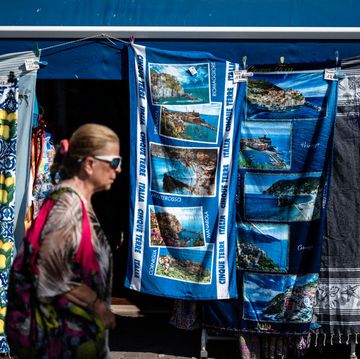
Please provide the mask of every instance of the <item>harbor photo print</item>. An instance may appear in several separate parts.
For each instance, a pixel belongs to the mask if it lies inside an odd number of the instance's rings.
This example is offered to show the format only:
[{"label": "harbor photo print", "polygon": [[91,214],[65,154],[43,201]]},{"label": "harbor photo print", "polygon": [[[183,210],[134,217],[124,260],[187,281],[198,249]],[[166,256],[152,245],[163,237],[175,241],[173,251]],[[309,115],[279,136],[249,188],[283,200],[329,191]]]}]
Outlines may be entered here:
[{"label": "harbor photo print", "polygon": [[173,146],[166,146],[154,143],[150,143],[151,167],[151,190],[161,193],[175,194],[181,196],[215,196],[216,190],[216,175],[218,152],[218,148],[189,148]]},{"label": "harbor photo print", "polygon": [[170,279],[201,284],[211,284],[212,270],[211,272],[213,257],[213,250],[202,250],[188,249],[160,248],[155,272],[156,276],[169,278]]},{"label": "harbor photo print", "polygon": [[169,105],[161,107],[160,134],[164,136],[187,141],[210,143],[216,143],[218,137],[219,119],[221,112],[221,108],[222,104],[214,102],[210,104],[196,105],[173,106]]},{"label": "harbor photo print", "polygon": [[241,133],[239,163],[239,168],[250,168],[266,170],[290,170],[291,166],[291,162],[292,126],[290,122],[246,122],[242,126]]},{"label": "harbor photo print", "polygon": [[296,275],[257,274],[251,273],[245,273],[244,278],[244,311],[243,315],[245,320],[250,320],[266,322],[291,323],[303,323],[310,322],[312,318],[318,280],[318,274]]},{"label": "harbor photo print", "polygon": [[201,104],[210,103],[209,63],[193,64],[171,64],[149,63],[150,83],[152,103],[155,105],[170,104],[174,105],[193,104]]},{"label": "harbor photo print", "polygon": [[274,120],[285,119],[317,119],[325,117],[327,104],[326,95],[328,87],[328,83],[323,77],[323,72],[295,73],[273,73],[265,74],[255,73],[253,78],[248,80],[248,84],[246,100],[247,110],[247,119],[270,119]]},{"label": "harbor photo print", "polygon": [[149,206],[150,214],[150,219],[149,223],[150,227],[150,246],[184,247],[201,247],[205,246],[205,240],[203,218],[203,212],[202,207],[171,207]]},{"label": "harbor photo print", "polygon": [[315,171],[314,173],[290,174],[281,174],[247,173],[245,176],[245,201],[244,205],[245,213],[246,220],[259,220],[277,222],[309,221],[321,218],[320,217],[321,195],[323,191],[319,190],[321,173]]},{"label": "harbor photo print", "polygon": [[244,270],[275,272],[286,272],[288,268],[289,236],[289,225],[271,224],[249,223],[238,223],[237,225],[238,232],[237,241],[238,254],[237,267]]}]

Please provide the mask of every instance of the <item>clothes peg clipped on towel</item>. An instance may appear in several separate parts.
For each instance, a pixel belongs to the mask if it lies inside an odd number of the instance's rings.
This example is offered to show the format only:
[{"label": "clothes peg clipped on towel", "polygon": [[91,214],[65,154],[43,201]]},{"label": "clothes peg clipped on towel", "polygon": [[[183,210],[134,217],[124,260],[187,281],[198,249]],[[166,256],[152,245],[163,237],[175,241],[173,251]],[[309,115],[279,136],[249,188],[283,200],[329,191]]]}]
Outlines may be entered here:
[{"label": "clothes peg clipped on towel", "polygon": [[247,68],[247,56],[246,55],[242,57],[243,69],[244,70],[248,69]]},{"label": "clothes peg clipped on towel", "polygon": [[335,52],[335,66],[337,70],[340,66],[339,59],[339,52],[337,49]]},{"label": "clothes peg clipped on towel", "polygon": [[35,42],[35,48],[34,52],[35,56],[39,58],[41,54],[41,49],[39,47],[39,43],[37,42]]},{"label": "clothes peg clipped on towel", "polygon": [[253,74],[252,72],[248,72],[247,67],[247,56],[243,56],[242,59],[243,69],[241,70],[233,71],[233,81],[234,83],[241,82],[247,82],[248,78],[253,76]]},{"label": "clothes peg clipped on towel", "polygon": [[342,79],[346,77],[345,73],[341,72],[341,66],[339,58],[339,52],[337,49],[335,52],[335,63],[336,79]]}]

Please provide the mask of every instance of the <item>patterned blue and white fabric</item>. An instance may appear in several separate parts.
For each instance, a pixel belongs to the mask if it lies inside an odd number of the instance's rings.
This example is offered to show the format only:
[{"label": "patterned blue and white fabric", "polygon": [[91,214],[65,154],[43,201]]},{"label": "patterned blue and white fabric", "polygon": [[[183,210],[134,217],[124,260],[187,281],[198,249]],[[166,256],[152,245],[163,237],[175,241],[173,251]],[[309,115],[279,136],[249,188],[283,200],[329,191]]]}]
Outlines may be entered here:
[{"label": "patterned blue and white fabric", "polygon": [[14,215],[15,173],[16,157],[15,153],[16,149],[16,127],[18,104],[18,89],[17,84],[10,84],[0,87],[0,182],[0,281],[0,309],[0,351],[7,352],[7,346],[4,331],[4,320],[7,302],[6,297],[6,291],[8,284],[8,271],[11,265],[14,242],[13,232],[14,230]]},{"label": "patterned blue and white fabric", "polygon": [[187,299],[223,299],[237,296],[235,263],[236,249],[235,208],[230,201],[235,198],[237,178],[237,159],[240,142],[240,121],[245,85],[233,81],[233,71],[239,69],[239,65],[216,58],[210,54],[199,52],[173,52],[133,45],[129,49],[129,67],[131,118],[131,142],[130,167],[131,189],[130,220],[130,244],[126,287],[139,291],[156,295]]},{"label": "patterned blue and white fabric", "polygon": [[[7,292],[9,271],[15,252],[15,240],[14,235],[16,223],[19,219],[16,202],[21,203],[27,187],[26,179],[29,175],[30,143],[32,109],[33,105],[32,100],[34,93],[36,77],[36,70],[26,71],[25,60],[34,60],[39,59],[31,52],[0,55],[0,353],[8,353],[9,349],[4,331],[4,320],[7,304]],[[24,215],[21,225],[24,227]],[[18,174],[18,167],[22,168]]]}]

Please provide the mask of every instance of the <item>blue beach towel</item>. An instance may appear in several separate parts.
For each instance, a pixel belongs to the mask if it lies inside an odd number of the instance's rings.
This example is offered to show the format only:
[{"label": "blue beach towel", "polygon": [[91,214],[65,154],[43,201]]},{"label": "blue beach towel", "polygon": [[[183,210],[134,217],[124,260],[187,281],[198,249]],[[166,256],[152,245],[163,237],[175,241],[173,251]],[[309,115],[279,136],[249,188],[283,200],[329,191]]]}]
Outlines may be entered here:
[{"label": "blue beach towel", "polygon": [[236,206],[232,205],[236,194],[237,174],[237,160],[240,143],[240,119],[242,115],[245,85],[233,81],[233,71],[239,69],[239,65],[216,58],[210,54],[201,52],[177,52],[155,49],[132,44],[129,48],[130,113],[131,129],[130,177],[131,181],[129,260],[125,286],[138,291],[155,295],[186,299],[221,299],[237,297],[235,260],[236,252],[236,235],[235,222]]},{"label": "blue beach towel", "polygon": [[239,164],[239,184],[237,201],[238,251],[238,281],[239,299],[225,302],[218,301],[208,302],[204,307],[205,325],[229,330],[270,334],[279,333],[301,334],[308,331],[312,322],[317,289],[332,156],[333,137],[337,98],[337,81],[324,80],[324,70],[307,71],[255,72],[247,85],[245,118],[241,125],[241,132]]}]

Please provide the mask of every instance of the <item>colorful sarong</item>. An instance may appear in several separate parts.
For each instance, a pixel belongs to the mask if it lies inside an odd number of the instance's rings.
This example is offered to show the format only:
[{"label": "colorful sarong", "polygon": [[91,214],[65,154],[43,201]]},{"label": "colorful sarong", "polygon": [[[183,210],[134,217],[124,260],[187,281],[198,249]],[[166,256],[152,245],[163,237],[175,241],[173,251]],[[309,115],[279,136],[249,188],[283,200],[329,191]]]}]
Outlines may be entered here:
[{"label": "colorful sarong", "polygon": [[130,244],[126,287],[149,294],[187,299],[223,299],[237,296],[235,276],[236,235],[235,222],[235,207],[229,201],[235,198],[237,177],[237,157],[239,149],[240,119],[244,93],[244,85],[233,81],[233,71],[239,69],[239,65],[216,58],[210,54],[199,52],[173,52],[133,45],[129,49],[129,67],[131,118],[131,140],[130,167],[131,189],[130,220]]}]

